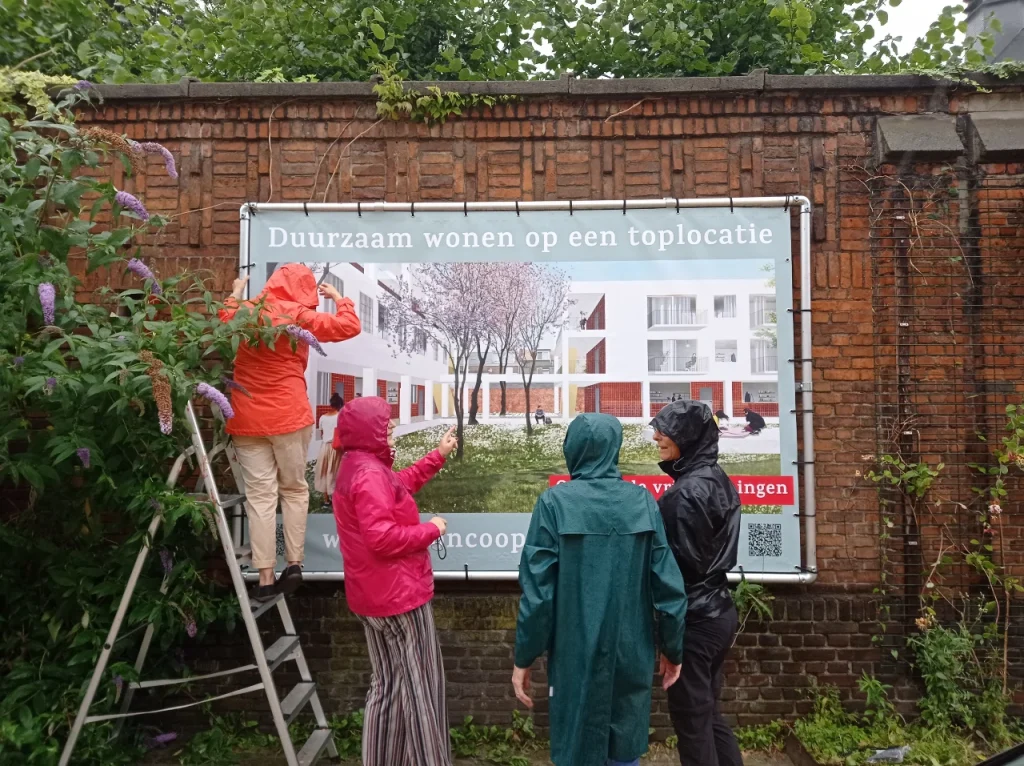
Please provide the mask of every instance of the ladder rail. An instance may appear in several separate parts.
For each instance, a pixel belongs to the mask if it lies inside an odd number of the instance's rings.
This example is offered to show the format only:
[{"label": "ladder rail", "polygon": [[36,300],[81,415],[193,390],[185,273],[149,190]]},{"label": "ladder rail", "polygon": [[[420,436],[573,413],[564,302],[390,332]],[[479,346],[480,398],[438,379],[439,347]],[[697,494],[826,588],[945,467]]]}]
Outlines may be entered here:
[{"label": "ladder rail", "polygon": [[[314,690],[308,701],[313,712],[317,727],[322,729],[330,726],[319,697],[319,690]],[[302,682],[314,682],[301,645],[297,647],[295,660]],[[296,634],[296,629],[286,602],[283,598],[277,605],[280,618],[286,633],[291,634]],[[331,758],[338,758],[338,752],[332,736],[327,745],[328,753]]]},{"label": "ladder rail", "polygon": [[221,502],[212,467],[208,459],[199,425],[191,400],[186,403],[186,418],[191,431],[192,440],[200,470],[204,479],[205,489],[216,511],[215,518],[234,588],[238,597],[240,608],[268,700],[275,725],[288,766],[297,766],[298,762],[296,751],[290,737],[273,677],[267,662],[261,637],[254,618],[241,572],[234,560],[234,543]]},{"label": "ladder rail", "polygon": [[[193,405],[189,400],[185,413],[192,444],[177,457],[167,478],[167,487],[174,488],[186,463],[194,457],[201,473],[195,490],[205,492],[204,501],[212,505],[215,512],[211,531],[221,543],[256,663],[201,676],[133,682],[128,685],[118,713],[89,716],[89,710],[95,699],[146,561],[163,518],[161,509],[157,509],[149,525],[104,644],[59,760],[59,766],[67,766],[84,724],[116,720],[112,738],[118,736],[126,718],[179,710],[208,702],[261,690],[265,692],[285,758],[288,766],[310,766],[325,750],[333,759],[338,756],[337,748],[285,599],[282,594],[254,609],[249,600],[241,570],[242,557],[236,549],[242,537],[241,512],[233,516],[230,525],[225,511],[226,507],[239,508],[245,496],[245,485],[233,446],[229,441],[216,446],[207,453]],[[259,670],[261,682],[213,697],[156,710],[130,712],[136,689],[160,687],[223,676],[251,670]],[[289,711],[287,719],[273,677],[274,669],[288,660],[296,663],[302,682],[289,696]],[[301,750],[297,751],[289,733],[288,724],[308,702],[311,707],[318,726]],[[256,620],[275,605],[278,609],[285,634],[268,649],[264,647]],[[220,496],[210,459],[224,451],[240,496]],[[148,623],[133,667],[140,676],[151,648],[155,630],[153,623]],[[165,573],[160,588],[161,595],[169,590],[169,573]]]},{"label": "ladder rail", "polygon": [[88,716],[88,712],[94,699],[116,641],[118,633],[126,615],[131,599],[140,577],[145,562],[151,549],[152,541],[162,521],[162,511],[157,511],[151,521],[145,538],[133,566],[129,579],[108,633],[85,694],[83,698],[59,761],[59,766],[68,766],[75,745]]}]

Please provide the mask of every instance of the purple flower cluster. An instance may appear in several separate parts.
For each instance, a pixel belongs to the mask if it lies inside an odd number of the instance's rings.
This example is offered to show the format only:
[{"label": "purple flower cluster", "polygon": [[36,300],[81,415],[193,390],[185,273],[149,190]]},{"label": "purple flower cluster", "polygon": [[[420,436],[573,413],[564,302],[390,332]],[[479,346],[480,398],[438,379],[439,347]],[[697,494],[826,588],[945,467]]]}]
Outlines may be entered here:
[{"label": "purple flower cluster", "polygon": [[195,638],[198,631],[197,626],[193,618],[189,617],[186,623],[186,631],[187,635],[191,638]]},{"label": "purple flower cluster", "polygon": [[55,389],[57,385],[57,379],[51,376],[46,378],[45,383],[46,393],[52,393]]},{"label": "purple flower cluster", "polygon": [[169,732],[145,739],[146,747],[151,750],[164,747],[177,739],[177,734],[174,732]]},{"label": "purple flower cluster", "polygon": [[80,80],[71,87],[76,90],[83,91],[93,89],[95,86],[90,82],[86,80]]},{"label": "purple flower cluster", "polygon": [[134,213],[144,221],[149,221],[150,215],[142,203],[136,197],[125,191],[118,191],[115,195],[115,203],[121,207]]},{"label": "purple flower cluster", "polygon": [[81,447],[76,450],[76,453],[84,468],[88,469],[90,467],[91,459],[91,453],[89,448],[85,447]]},{"label": "purple flower cluster", "polygon": [[303,343],[312,348],[322,356],[327,357],[326,353],[322,348],[319,342],[311,332],[296,325],[288,325],[285,329],[288,334]]},{"label": "purple flower cluster", "polygon": [[127,263],[128,270],[144,281],[148,280],[152,283],[151,288],[153,294],[158,295],[162,294],[162,288],[153,272],[144,262],[137,258],[131,258]]},{"label": "purple flower cluster", "polygon": [[226,419],[233,418],[235,414],[231,405],[226,396],[221,392],[203,381],[197,385],[196,392],[200,395],[218,406]]},{"label": "purple flower cluster", "polygon": [[165,165],[166,171],[172,179],[177,179],[178,175],[173,155],[166,147],[156,142],[130,142],[133,149],[141,153],[148,154],[158,154],[162,156]]},{"label": "purple flower cluster", "polygon": [[118,697],[121,693],[123,688],[124,682],[124,678],[120,675],[114,675],[113,682],[117,691]]},{"label": "purple flower cluster", "polygon": [[232,379],[225,376],[220,379],[225,386],[225,387],[231,390],[236,390],[248,397],[252,398],[251,393],[243,386]]},{"label": "purple flower cluster", "polygon": [[19,368],[23,365],[25,361],[25,357],[21,356],[13,357],[13,364],[15,368]]},{"label": "purple flower cluster", "polygon": [[47,325],[53,325],[55,321],[55,287],[50,283],[44,282],[38,285],[38,294],[43,314],[44,320]]},{"label": "purple flower cluster", "polygon": [[173,558],[171,552],[166,548],[162,548],[159,553],[163,571],[166,573],[170,573],[173,568]]}]

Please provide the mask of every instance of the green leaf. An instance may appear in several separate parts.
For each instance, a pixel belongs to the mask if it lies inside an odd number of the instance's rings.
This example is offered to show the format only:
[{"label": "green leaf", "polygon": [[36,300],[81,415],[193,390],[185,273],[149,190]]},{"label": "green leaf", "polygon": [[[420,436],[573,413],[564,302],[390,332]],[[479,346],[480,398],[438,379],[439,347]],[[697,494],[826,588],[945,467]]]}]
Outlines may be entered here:
[{"label": "green leaf", "polygon": [[371,23],[370,27],[375,37],[379,40],[385,40],[386,36],[385,31],[383,27],[376,23]]}]

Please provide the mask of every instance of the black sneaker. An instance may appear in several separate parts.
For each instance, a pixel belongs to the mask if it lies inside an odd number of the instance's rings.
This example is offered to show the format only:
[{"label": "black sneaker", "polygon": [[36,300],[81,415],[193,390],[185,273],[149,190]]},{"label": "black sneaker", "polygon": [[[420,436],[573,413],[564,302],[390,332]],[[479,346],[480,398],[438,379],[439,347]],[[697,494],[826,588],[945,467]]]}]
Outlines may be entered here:
[{"label": "black sneaker", "polygon": [[300,565],[289,565],[282,573],[276,583],[276,592],[287,596],[291,595],[299,588],[302,583],[302,569]]},{"label": "black sneaker", "polygon": [[249,592],[249,597],[250,601],[255,604],[263,604],[275,597],[277,594],[276,584],[259,585]]}]

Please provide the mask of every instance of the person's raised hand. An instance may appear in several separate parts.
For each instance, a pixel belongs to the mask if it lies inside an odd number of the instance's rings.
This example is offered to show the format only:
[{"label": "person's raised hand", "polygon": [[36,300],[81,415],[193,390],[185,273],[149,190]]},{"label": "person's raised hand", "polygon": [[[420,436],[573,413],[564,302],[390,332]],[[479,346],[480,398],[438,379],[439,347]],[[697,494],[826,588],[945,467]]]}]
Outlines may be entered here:
[{"label": "person's raised hand", "polygon": [[447,458],[451,453],[455,451],[458,445],[458,441],[455,433],[457,428],[453,426],[442,437],[437,448],[443,458]]},{"label": "person's raised hand", "polygon": [[677,682],[681,673],[681,665],[672,664],[663,654],[660,658],[660,672],[663,678],[662,683],[663,689],[666,690]]},{"label": "person's raised hand", "polygon": [[436,516],[430,519],[430,523],[434,524],[439,530],[442,536],[446,533],[447,524],[446,520],[438,516]]},{"label": "person's raised hand", "polygon": [[529,709],[533,709],[534,704],[529,694],[530,678],[530,670],[517,667],[515,666],[512,677],[512,683],[515,694],[518,700]]},{"label": "person's raised hand", "polygon": [[320,294],[328,298],[333,300],[337,303],[342,300],[342,296],[338,290],[333,285],[322,283],[318,287]]},{"label": "person's raised hand", "polygon": [[238,278],[233,281],[232,292],[232,298],[241,299],[246,285],[249,280],[249,274],[241,278]]}]

